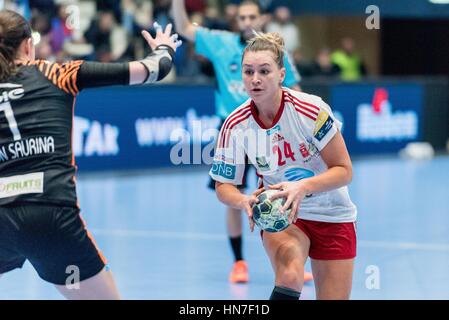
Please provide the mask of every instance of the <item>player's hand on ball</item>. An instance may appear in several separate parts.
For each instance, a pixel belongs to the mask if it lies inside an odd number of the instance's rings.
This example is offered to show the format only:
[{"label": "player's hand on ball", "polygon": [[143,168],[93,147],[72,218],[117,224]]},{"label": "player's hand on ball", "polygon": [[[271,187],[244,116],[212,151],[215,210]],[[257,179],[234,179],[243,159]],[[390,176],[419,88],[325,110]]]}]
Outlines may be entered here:
[{"label": "player's hand on ball", "polygon": [[301,180],[296,182],[284,182],[277,184],[269,186],[270,189],[275,189],[280,191],[272,196],[271,195],[270,200],[281,198],[286,198],[285,204],[281,207],[280,211],[283,213],[289,208],[291,207],[291,211],[289,217],[289,222],[292,223],[297,220],[299,206],[302,200],[306,197],[307,193]]},{"label": "player's hand on ball", "polygon": [[178,34],[175,33],[171,35],[172,28],[172,24],[168,24],[164,31],[162,28],[157,22],[154,22],[154,27],[156,31],[156,35],[154,39],[150,33],[144,30],[142,31],[142,35],[150,46],[153,51],[157,46],[162,45],[166,45],[170,47],[175,51],[182,44],[182,40],[178,40]]},{"label": "player's hand on ball", "polygon": [[262,188],[257,190],[250,195],[243,195],[244,198],[241,202],[240,206],[247,214],[249,222],[251,232],[253,232],[255,224],[253,219],[252,218],[253,214],[252,207],[254,204],[259,203],[259,199],[256,197],[266,189]]}]

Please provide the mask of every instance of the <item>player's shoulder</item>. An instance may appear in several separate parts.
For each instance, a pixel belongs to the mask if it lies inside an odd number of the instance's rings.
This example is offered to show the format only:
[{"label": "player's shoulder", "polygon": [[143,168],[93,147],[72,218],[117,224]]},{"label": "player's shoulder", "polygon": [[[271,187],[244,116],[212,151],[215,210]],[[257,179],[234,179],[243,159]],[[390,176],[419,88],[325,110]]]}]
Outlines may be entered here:
[{"label": "player's shoulder", "polygon": [[58,88],[62,90],[68,94],[75,96],[78,92],[76,81],[79,68],[84,62],[84,60],[78,60],[68,61],[61,64],[55,62],[51,62],[46,60],[31,60],[24,65],[30,66],[34,66],[38,69],[40,73]]},{"label": "player's shoulder", "polygon": [[223,127],[227,129],[231,129],[243,126],[251,116],[251,99],[248,99],[242,104],[233,111],[226,119],[223,125]]},{"label": "player's shoulder", "polygon": [[41,67],[49,65],[53,64],[52,63],[52,62],[47,60],[41,59],[37,59],[33,60],[30,60],[24,63],[23,65],[26,66],[37,66],[38,68]]},{"label": "player's shoulder", "polygon": [[78,66],[80,65],[85,61],[81,60],[77,60],[69,61],[61,63],[49,61],[49,60],[40,59],[36,59],[34,60],[30,60],[28,61],[23,65],[28,66],[36,66],[42,71],[43,67],[45,69],[51,67],[56,69],[72,67],[73,66]]},{"label": "player's shoulder", "polygon": [[25,61],[25,65],[33,65],[46,64],[50,64],[53,62],[43,59],[37,59],[33,60],[30,60],[26,62]]},{"label": "player's shoulder", "polygon": [[322,109],[326,109],[326,105],[322,98],[316,95],[310,94],[303,92],[298,91],[287,88],[283,88],[284,92],[284,102],[288,104],[295,113],[301,118],[306,118],[315,121]]},{"label": "player's shoulder", "polygon": [[294,101],[301,103],[301,102],[311,104],[313,104],[319,107],[324,103],[323,99],[319,96],[303,92],[304,91],[299,91],[284,87],[283,89],[286,96],[286,98],[294,98]]}]

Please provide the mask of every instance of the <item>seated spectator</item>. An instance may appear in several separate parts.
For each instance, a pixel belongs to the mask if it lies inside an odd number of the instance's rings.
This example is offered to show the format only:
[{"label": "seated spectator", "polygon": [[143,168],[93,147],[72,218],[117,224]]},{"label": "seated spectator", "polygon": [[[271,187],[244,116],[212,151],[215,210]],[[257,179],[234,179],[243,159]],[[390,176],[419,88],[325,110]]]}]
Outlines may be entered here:
[{"label": "seated spectator", "polygon": [[319,52],[315,60],[310,67],[310,76],[331,77],[335,77],[339,76],[341,71],[339,66],[332,62],[331,57],[331,51],[327,48],[322,48]]},{"label": "seated spectator", "polygon": [[121,23],[122,14],[121,11],[121,2],[118,0],[96,0],[96,7],[98,12],[104,12],[108,11],[113,13],[115,20],[119,23]]},{"label": "seated spectator", "polygon": [[312,75],[311,66],[310,62],[306,61],[303,56],[300,48],[298,48],[294,51],[293,56],[294,63],[295,65],[297,70],[303,79],[311,76]]},{"label": "seated spectator", "polygon": [[280,6],[275,9],[274,14],[273,21],[269,22],[266,27],[266,32],[276,32],[282,35],[284,39],[285,43],[285,47],[287,51],[292,55],[296,49],[300,47],[300,33],[298,28],[291,20],[291,14],[289,8],[284,6]]},{"label": "seated spectator", "polygon": [[127,34],[124,28],[117,24],[114,15],[112,11],[99,12],[98,19],[92,22],[89,28],[84,35],[85,39],[95,47],[95,60],[102,62],[110,62],[132,59]]},{"label": "seated spectator", "polygon": [[342,80],[349,81],[354,81],[359,80],[362,76],[366,75],[366,70],[362,60],[360,56],[355,53],[355,45],[354,40],[350,37],[344,37],[341,42],[341,49],[336,50],[331,56],[332,62],[337,65],[338,65],[341,70],[340,76]]}]

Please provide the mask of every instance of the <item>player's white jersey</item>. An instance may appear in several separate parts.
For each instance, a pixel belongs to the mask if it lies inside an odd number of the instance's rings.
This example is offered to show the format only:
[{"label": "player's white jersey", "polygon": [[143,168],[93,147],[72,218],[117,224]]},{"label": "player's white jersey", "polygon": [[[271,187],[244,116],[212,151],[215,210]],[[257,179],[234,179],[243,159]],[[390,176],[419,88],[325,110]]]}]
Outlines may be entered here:
[{"label": "player's white jersey", "polygon": [[[258,113],[253,101],[249,100],[234,111],[225,121],[220,131],[215,152],[214,161],[209,174],[216,181],[238,185],[242,183],[245,164],[245,154],[255,167],[264,186],[275,184],[285,181],[296,181],[323,173],[328,169],[320,155],[320,151],[324,148],[341,127],[341,123],[334,117],[330,108],[320,97],[283,88],[283,95],[279,111],[274,120],[271,128],[266,128],[259,118]],[[300,202],[299,217],[308,220],[327,222],[354,222],[356,218],[356,208],[350,199],[347,187],[342,187],[334,190],[310,195]]]}]

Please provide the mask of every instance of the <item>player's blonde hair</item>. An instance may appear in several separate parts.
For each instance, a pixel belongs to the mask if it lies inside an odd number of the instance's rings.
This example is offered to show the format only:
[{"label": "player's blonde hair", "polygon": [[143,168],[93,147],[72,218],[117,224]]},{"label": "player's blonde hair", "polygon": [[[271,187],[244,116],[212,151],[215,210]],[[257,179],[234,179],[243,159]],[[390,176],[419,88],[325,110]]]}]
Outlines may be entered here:
[{"label": "player's blonde hair", "polygon": [[280,69],[284,67],[284,49],[285,43],[282,37],[279,33],[274,32],[264,33],[258,32],[254,32],[255,36],[250,40],[248,42],[243,54],[242,60],[247,52],[269,51],[274,54],[274,59],[276,63]]}]

